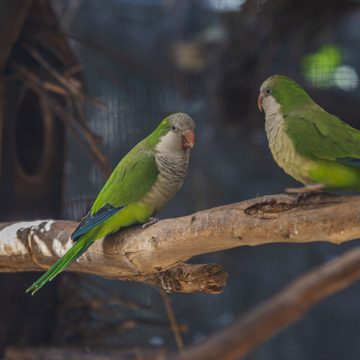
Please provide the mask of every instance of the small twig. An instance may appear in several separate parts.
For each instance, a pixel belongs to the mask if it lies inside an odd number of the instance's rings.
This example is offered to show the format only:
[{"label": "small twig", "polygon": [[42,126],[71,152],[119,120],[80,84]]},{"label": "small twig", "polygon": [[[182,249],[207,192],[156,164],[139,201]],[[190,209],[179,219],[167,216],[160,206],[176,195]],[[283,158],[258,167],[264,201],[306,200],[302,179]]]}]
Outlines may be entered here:
[{"label": "small twig", "polygon": [[184,349],[184,345],[179,326],[176,320],[176,319],[172,306],[171,302],[169,298],[168,294],[161,290],[160,291],[161,295],[166,311],[171,327],[179,352],[182,352]]},{"label": "small twig", "polygon": [[86,97],[83,93],[81,84],[78,80],[73,77],[65,77],[56,69],[37,51],[29,46],[25,43],[21,43],[22,47],[27,50],[27,51],[44,69],[48,71],[48,73],[69,91],[73,95],[84,101]]},{"label": "small twig", "polygon": [[44,88],[41,80],[37,78],[37,76],[23,66],[18,64],[13,64],[13,68],[15,69],[16,73],[25,83],[29,87],[47,102],[52,110],[69,128],[75,136],[83,148],[89,155],[94,162],[102,171],[106,177],[110,175],[111,171],[108,160],[101,150],[98,145],[98,137],[93,134],[87,127],[81,126],[82,130],[80,134],[76,126],[80,122],[67,111],[56,101],[48,93]]},{"label": "small twig", "polygon": [[65,68],[64,74],[65,72],[65,76],[72,76],[79,73],[83,70],[83,68],[81,64],[76,64],[72,66],[66,69]]},{"label": "small twig", "polygon": [[342,290],[360,279],[360,246],[331,261],[301,276],[286,288],[271,298],[247,313],[233,324],[217,333],[201,344],[193,346],[178,356],[175,360],[196,360],[200,359],[215,360],[239,360],[283,328],[301,318],[309,309],[322,300]]},{"label": "small twig", "polygon": [[[64,76],[55,68],[36,50],[23,42],[21,45],[49,74],[63,86],[62,93],[70,93],[76,98],[83,102],[87,101],[97,106],[106,107],[106,105],[98,98],[90,97],[86,95],[83,91],[82,84],[78,79],[71,75],[73,72],[66,71]],[[48,81],[43,81],[51,90],[55,90],[59,91],[59,86],[57,86]],[[75,66],[74,70],[78,70],[80,68]]]},{"label": "small twig", "polygon": [[99,145],[103,142],[101,136],[94,134],[89,127],[87,122],[86,121],[84,108],[81,103],[81,101],[74,99],[68,94],[65,98],[67,107],[67,111],[72,113],[73,115],[74,113],[74,119],[76,119],[79,126],[80,126],[81,130],[85,135],[88,134],[92,136],[94,142]]},{"label": "small twig", "polygon": [[59,85],[49,81],[43,81],[43,86],[44,90],[60,95],[64,97],[67,96],[68,93],[66,89]]}]

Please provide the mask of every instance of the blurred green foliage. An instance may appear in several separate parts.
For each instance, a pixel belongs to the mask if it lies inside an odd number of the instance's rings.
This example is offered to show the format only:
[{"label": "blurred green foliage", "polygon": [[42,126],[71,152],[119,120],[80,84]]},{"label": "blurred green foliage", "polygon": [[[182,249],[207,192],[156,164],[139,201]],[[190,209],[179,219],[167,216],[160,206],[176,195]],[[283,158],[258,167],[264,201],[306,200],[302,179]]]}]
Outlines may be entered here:
[{"label": "blurred green foliage", "polygon": [[315,52],[311,54],[306,55],[305,54],[301,60],[301,68],[302,72],[305,77],[313,86],[318,87],[330,87],[334,85],[334,76],[338,67],[342,62],[342,53],[340,49],[336,46],[332,44],[324,44]]}]

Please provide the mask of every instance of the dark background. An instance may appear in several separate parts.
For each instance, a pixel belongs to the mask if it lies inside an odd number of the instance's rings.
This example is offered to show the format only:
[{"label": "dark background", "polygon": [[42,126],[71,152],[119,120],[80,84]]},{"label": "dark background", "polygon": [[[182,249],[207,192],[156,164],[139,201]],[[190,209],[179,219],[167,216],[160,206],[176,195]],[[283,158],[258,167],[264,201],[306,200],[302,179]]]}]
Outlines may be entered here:
[{"label": "dark background", "polygon": [[[259,87],[264,79],[275,73],[291,76],[305,87],[319,104],[359,129],[360,5],[359,1],[213,0],[52,0],[51,5],[70,47],[81,66],[86,92],[89,96],[100,98],[106,106],[96,106],[90,102],[86,102],[86,118],[91,129],[103,139],[102,148],[113,166],[167,114],[180,111],[190,114],[197,122],[197,143],[192,153],[189,173],[183,189],[160,214],[160,218],[178,216],[215,206],[239,201],[259,195],[283,192],[285,187],[298,185],[278,168],[272,159],[264,131],[264,118],[257,108],[256,103]],[[33,298],[23,295],[24,288],[36,278],[37,274],[1,275],[2,291],[3,324],[0,328],[0,344],[4,350],[7,346],[44,345],[66,345],[114,348],[141,346],[176,348],[159,291],[148,286],[64,273]],[[224,265],[230,276],[223,294],[217,296],[202,294],[170,294],[177,321],[188,329],[183,336],[186,345],[201,341],[280,289],[301,273],[336,256],[352,246],[316,243],[303,245],[281,244],[240,248],[203,256],[196,262],[216,262]],[[358,359],[360,354],[360,286],[356,285],[314,307],[301,321],[286,329],[248,356],[250,360],[315,359]],[[64,136],[59,164],[62,196],[51,201],[57,207],[40,215],[44,217],[81,218],[106,179],[66,128],[55,133]],[[16,213],[16,201],[21,202],[19,196],[15,201],[14,219],[39,217],[34,212]],[[30,152],[34,146],[30,142],[25,150]],[[1,212],[3,220],[8,220],[6,212]]]}]

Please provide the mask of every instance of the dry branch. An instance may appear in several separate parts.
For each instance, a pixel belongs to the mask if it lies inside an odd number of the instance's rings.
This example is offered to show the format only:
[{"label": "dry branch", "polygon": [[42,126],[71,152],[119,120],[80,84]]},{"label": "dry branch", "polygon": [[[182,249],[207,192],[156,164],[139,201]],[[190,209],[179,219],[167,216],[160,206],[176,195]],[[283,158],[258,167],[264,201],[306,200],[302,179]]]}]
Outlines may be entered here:
[{"label": "dry branch", "polygon": [[[23,42],[21,44],[23,48],[27,50],[27,51],[58,83],[58,84],[48,81],[43,80],[43,88],[52,91],[63,96],[69,96],[69,95],[83,103],[86,101],[88,101],[98,106],[105,107],[105,105],[100,99],[91,97],[85,94],[82,83],[78,78],[74,77],[72,73],[65,70],[64,74],[60,73],[57,69],[48,62],[43,55],[34,48],[30,46]],[[81,124],[85,126],[86,130],[91,132],[86,123]],[[80,65],[78,65],[74,70],[81,71]]]},{"label": "dry branch", "polygon": [[[267,196],[198,212],[192,215],[173,219],[163,220],[147,228],[133,227],[101,240],[95,242],[83,256],[68,269],[68,270],[94,274],[109,278],[142,281],[168,291],[192,292],[197,291],[220,293],[226,281],[227,275],[218,264],[193,265],[183,264],[186,260],[197,255],[247,245],[257,245],[277,242],[302,243],[322,240],[336,243],[340,243],[360,237],[360,196],[334,196],[325,194],[310,198],[298,205],[292,196],[285,195]],[[0,225],[0,271],[5,272],[34,271],[45,270],[72,245],[70,235],[76,225],[73,221],[43,221]]]},{"label": "dry branch", "polygon": [[[77,118],[70,113],[66,108],[61,105],[61,103],[51,96],[48,90],[49,82],[47,81],[44,83],[43,79],[38,78],[36,74],[20,64],[14,63],[12,65],[16,76],[20,78],[23,82],[49,105],[54,114],[58,116],[70,130],[83,148],[93,161],[107,178],[111,173],[111,171],[108,159],[104,154],[99,146],[99,137],[93,134],[81,117]],[[67,89],[63,87],[64,92]]]},{"label": "dry branch", "polygon": [[194,346],[177,356],[175,360],[195,360],[199,359],[214,360],[237,360],[241,359],[257,346],[261,344],[283,328],[299,319],[315,304],[350,285],[360,278],[360,249],[359,247],[303,275],[289,286],[251,311],[227,328],[214,335],[204,342]]},{"label": "dry branch", "polygon": [[176,343],[179,352],[183,351],[184,349],[184,345],[183,340],[181,334],[181,330],[179,325],[176,319],[174,311],[168,294],[163,291],[160,291],[161,295],[165,308],[170,324]]}]

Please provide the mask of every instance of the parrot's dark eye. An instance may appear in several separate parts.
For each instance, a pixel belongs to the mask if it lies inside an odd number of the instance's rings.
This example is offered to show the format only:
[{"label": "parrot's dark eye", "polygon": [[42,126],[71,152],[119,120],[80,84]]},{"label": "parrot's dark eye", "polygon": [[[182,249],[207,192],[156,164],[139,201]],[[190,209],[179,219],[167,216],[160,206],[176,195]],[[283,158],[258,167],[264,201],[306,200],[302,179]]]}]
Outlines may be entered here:
[{"label": "parrot's dark eye", "polygon": [[173,125],[171,128],[172,131],[175,131],[176,129],[175,125],[174,127]]},{"label": "parrot's dark eye", "polygon": [[264,92],[266,96],[267,96],[271,94],[271,89],[269,88],[265,88]]}]

